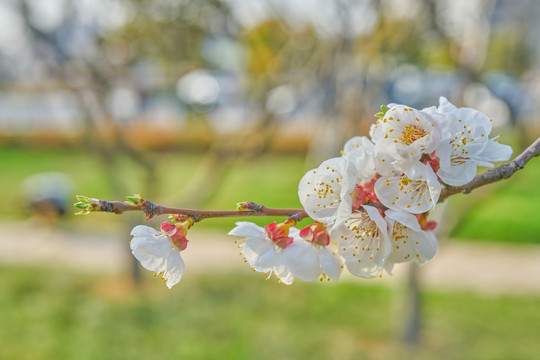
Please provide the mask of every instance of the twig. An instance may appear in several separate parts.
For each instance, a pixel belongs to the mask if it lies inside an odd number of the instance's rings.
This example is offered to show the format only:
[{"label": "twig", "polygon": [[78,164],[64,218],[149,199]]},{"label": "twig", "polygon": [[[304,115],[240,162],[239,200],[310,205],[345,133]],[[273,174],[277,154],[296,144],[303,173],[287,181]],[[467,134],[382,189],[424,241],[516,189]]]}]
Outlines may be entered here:
[{"label": "twig", "polygon": [[93,211],[110,212],[117,214],[121,214],[127,211],[144,211],[148,219],[156,215],[175,214],[185,215],[191,218],[196,222],[209,218],[236,217],[271,216],[287,217],[293,220],[298,221],[308,217],[306,213],[303,209],[279,209],[266,207],[252,202],[243,202],[241,210],[201,210],[167,207],[152,203],[146,200],[139,204],[131,204],[119,201],[110,201],[94,199],[95,202],[99,204]]},{"label": "twig", "polygon": [[523,168],[528,161],[533,158],[540,155],[540,136],[538,139],[512,161],[511,162],[490,170],[482,174],[476,176],[473,180],[466,184],[461,186],[447,186],[442,191],[438,202],[442,202],[448,197],[455,194],[460,193],[466,194],[479,187],[504,179],[511,177],[514,173]]}]

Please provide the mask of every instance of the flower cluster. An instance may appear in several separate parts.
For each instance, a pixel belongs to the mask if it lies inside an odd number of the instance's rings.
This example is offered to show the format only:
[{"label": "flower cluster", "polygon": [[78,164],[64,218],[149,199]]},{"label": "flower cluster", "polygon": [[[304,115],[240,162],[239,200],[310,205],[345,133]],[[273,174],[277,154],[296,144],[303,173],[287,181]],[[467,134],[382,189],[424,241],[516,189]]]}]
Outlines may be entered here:
[{"label": "flower cluster", "polygon": [[[383,106],[370,130],[370,137],[353,137],[345,145],[341,156],[324,161],[318,168],[308,171],[300,181],[298,191],[300,202],[313,223],[300,230],[295,227],[297,218],[293,216],[283,223],[274,223],[261,227],[249,222],[238,222],[229,235],[240,237],[238,244],[245,259],[254,271],[266,273],[268,279],[274,274],[283,284],[291,284],[295,278],[309,282],[317,279],[338,281],[344,267],[352,274],[364,278],[381,277],[384,270],[390,275],[395,264],[413,261],[420,264],[433,258],[439,245],[433,231],[436,224],[428,219],[428,215],[437,203],[443,187],[465,185],[475,177],[478,166],[492,167],[494,161],[507,161],[513,152],[509,146],[500,144],[497,137],[489,138],[492,127],[490,119],[478,111],[468,108],[457,108],[442,97],[439,106],[419,110],[403,105]],[[133,228],[131,246],[132,252],[145,268],[160,276],[169,288],[180,281],[184,272],[184,263],[180,254],[187,246],[186,235],[194,220],[186,215],[171,215],[170,222],[161,223],[161,231],[142,225]],[[77,205],[84,213],[100,209],[110,211],[111,204],[94,199],[80,197]],[[143,199],[139,194],[127,198],[132,206],[143,208],[150,218],[156,211],[156,206]],[[251,202],[240,203],[237,211],[257,212],[264,208]]]},{"label": "flower cluster", "polygon": [[403,105],[385,106],[370,130],[370,137],[355,137],[346,142],[341,156],[324,161],[318,168],[308,171],[301,180],[299,186],[299,198],[307,214],[316,222],[300,231],[290,222],[269,225],[264,228],[242,221],[228,234],[242,237],[241,250],[246,260],[254,270],[276,275],[282,283],[290,284],[295,276],[304,281],[326,278],[338,280],[344,264],[352,275],[369,278],[379,276],[385,271],[391,274],[394,264],[414,261],[420,264],[433,258],[439,245],[433,231],[435,223],[427,220],[428,213],[436,206],[443,186],[459,186],[470,182],[476,174],[478,166],[493,166],[492,162],[508,160],[512,152],[511,147],[499,143],[497,137],[489,138],[492,127],[490,119],[478,111],[468,108],[458,108],[442,97],[439,106],[419,110]]}]

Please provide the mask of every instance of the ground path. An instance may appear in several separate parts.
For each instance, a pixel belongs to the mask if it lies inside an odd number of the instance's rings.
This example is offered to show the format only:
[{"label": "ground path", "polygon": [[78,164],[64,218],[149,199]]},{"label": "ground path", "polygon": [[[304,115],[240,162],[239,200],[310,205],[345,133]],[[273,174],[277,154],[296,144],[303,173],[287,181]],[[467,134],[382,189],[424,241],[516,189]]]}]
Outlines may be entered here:
[{"label": "ground path", "polygon": [[[474,244],[458,241],[446,240],[441,243],[439,251],[434,259],[420,269],[421,283],[427,287],[439,289],[460,290],[491,294],[540,294],[540,245],[513,245],[486,243]],[[0,227],[0,265],[39,265],[68,268],[80,271],[111,273],[127,272],[132,261],[128,246],[129,237],[118,229],[111,232],[101,230],[100,234],[87,232],[77,234],[66,229],[50,227],[41,227],[36,231],[36,227],[22,222],[1,222]],[[223,232],[191,231],[188,250],[183,253],[186,264],[187,273],[234,269],[248,270],[231,238]],[[383,279],[369,280],[358,279],[349,275],[344,277],[343,281],[365,281],[391,283],[403,283],[406,276],[407,265],[397,265],[393,276],[383,275]]]}]

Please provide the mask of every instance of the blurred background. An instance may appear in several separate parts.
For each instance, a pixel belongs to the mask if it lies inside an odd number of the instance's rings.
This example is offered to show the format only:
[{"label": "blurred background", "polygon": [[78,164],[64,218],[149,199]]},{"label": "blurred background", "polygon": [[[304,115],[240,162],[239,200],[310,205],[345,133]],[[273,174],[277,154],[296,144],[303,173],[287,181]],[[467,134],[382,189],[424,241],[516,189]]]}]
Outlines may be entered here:
[{"label": "blurred background", "polygon": [[[459,106],[475,107],[490,116],[504,143],[513,145],[516,156],[540,134],[540,2],[532,0],[249,0],[4,0],[0,1],[0,290],[0,359],[134,359],[138,358],[237,359],[404,359],[520,359],[536,357],[540,350],[540,225],[538,213],[540,162],[535,159],[511,179],[448,200],[437,212],[441,250],[434,260],[422,268],[398,266],[396,277],[369,281],[345,276],[339,284],[295,284],[287,288],[249,271],[226,232],[234,226],[234,219],[212,219],[196,225],[190,233],[185,279],[171,291],[136,266],[129,252],[129,230],[144,221],[143,214],[74,216],[75,193],[115,201],[135,192],[162,205],[211,209],[233,209],[238,201],[253,201],[272,207],[300,207],[296,185],[305,172],[338,153],[348,137],[366,135],[380,105],[395,102],[419,108],[436,105],[441,95]],[[252,219],[261,225],[273,219]]]}]

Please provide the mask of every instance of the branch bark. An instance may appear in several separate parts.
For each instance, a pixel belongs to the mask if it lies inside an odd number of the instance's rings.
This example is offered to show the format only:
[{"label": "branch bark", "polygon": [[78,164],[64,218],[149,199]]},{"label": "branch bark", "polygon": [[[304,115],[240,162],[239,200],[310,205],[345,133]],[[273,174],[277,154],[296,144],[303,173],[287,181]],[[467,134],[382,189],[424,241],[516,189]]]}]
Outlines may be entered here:
[{"label": "branch bark", "polygon": [[300,221],[308,216],[306,212],[302,209],[283,209],[271,208],[251,202],[242,203],[244,209],[238,210],[204,210],[188,209],[167,207],[152,203],[144,199],[141,204],[130,204],[119,201],[110,201],[94,199],[99,204],[94,211],[111,212],[117,214],[121,214],[127,211],[142,211],[146,214],[148,219],[156,215],[176,214],[188,216],[196,222],[209,218],[236,217],[273,216],[287,217],[295,221]]}]

